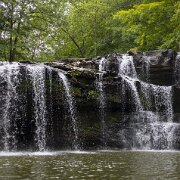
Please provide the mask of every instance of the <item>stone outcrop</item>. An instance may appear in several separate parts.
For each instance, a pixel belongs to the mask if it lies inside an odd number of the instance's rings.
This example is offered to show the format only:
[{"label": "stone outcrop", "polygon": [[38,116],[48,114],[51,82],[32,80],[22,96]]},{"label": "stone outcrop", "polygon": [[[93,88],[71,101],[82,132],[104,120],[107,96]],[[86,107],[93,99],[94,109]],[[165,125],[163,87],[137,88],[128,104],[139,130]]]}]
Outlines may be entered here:
[{"label": "stone outcrop", "polygon": [[[10,69],[11,75],[10,80],[14,81],[18,101],[15,103],[12,97],[8,97],[12,106],[19,102],[16,114],[13,108],[5,107],[9,112],[10,119],[13,123],[8,126],[12,128],[7,133],[15,131],[12,137],[17,135],[18,150],[37,150],[37,142],[31,139],[36,132],[37,126],[34,116],[36,112],[34,105],[34,100],[36,85],[42,92],[37,99],[37,105],[42,99],[46,105],[46,110],[45,114],[47,122],[45,122],[47,134],[46,141],[46,145],[51,150],[69,149],[73,148],[72,144],[74,137],[71,115],[67,101],[67,96],[61,78],[57,75],[60,72],[67,76],[70,84],[69,88],[73,95],[72,98],[75,108],[78,130],[78,139],[81,149],[103,149],[101,148],[120,149],[124,148],[131,149],[136,143],[136,148],[140,149],[147,144],[149,149],[168,149],[172,148],[168,141],[172,132],[176,134],[176,137],[180,137],[180,126],[173,130],[174,126],[166,126],[167,118],[171,119],[172,123],[180,123],[180,56],[172,50],[164,50],[143,53],[141,52],[129,52],[129,55],[133,56],[133,64],[129,63],[125,70],[120,66],[120,62],[124,61],[122,54],[113,54],[101,57],[87,59],[83,58],[64,59],[49,63],[45,63],[45,66],[33,68],[34,63],[28,62],[21,63],[18,67],[18,74],[14,75],[13,69]],[[6,98],[7,85],[2,74],[1,89],[4,94],[1,95]],[[180,145],[179,138],[173,138],[173,149],[180,149]],[[153,140],[152,132],[162,135],[159,144]],[[174,113],[172,118],[172,111],[170,102],[166,102],[170,96],[172,92],[173,100],[173,109]],[[0,107],[0,114],[3,114],[3,103],[6,103],[2,97]],[[153,127],[153,121],[159,112],[161,118],[157,120]],[[139,114],[140,106],[146,107]],[[0,148],[4,142],[0,140]],[[0,131],[1,138],[5,135]],[[40,71],[36,71],[36,68],[40,68]],[[172,90],[166,86],[172,86]],[[34,81],[38,82],[33,86]],[[163,85],[165,88],[158,88]],[[145,139],[138,139],[139,136]],[[28,70],[32,74],[27,74]],[[38,73],[42,73],[39,78]],[[141,100],[141,105],[137,103]],[[45,87],[41,89],[42,84]],[[43,84],[39,79],[43,80]],[[135,72],[130,72],[134,69]],[[102,65],[102,58],[104,60]]]},{"label": "stone outcrop", "polygon": [[[133,55],[133,59],[139,79],[145,82],[150,83],[157,85],[164,86],[175,86],[177,90],[176,89],[175,94],[178,90],[178,77],[180,73],[178,75],[179,70],[175,68],[177,53],[171,50],[163,50],[161,51],[153,51],[144,53],[140,52],[134,52],[136,53],[129,52],[129,55]],[[97,97],[98,93],[95,85],[98,75],[98,69],[99,63],[102,57],[99,57],[91,59],[67,59],[59,60],[56,62],[46,64],[50,66],[59,69],[66,71],[71,80],[71,81],[75,88],[79,88],[79,91],[75,92],[76,95],[86,97],[92,99]],[[119,70],[119,59],[123,56],[120,54],[113,54],[105,56],[106,60],[107,58],[105,69],[106,72],[103,74],[103,78],[104,86],[106,92],[109,96],[107,94],[108,102],[112,106],[118,102],[116,95],[117,90],[120,85],[118,74]],[[176,94],[174,99],[177,99]]]},{"label": "stone outcrop", "polygon": [[[99,104],[99,99],[100,93],[97,88],[96,84],[98,79],[98,70],[100,61],[103,57],[99,57],[91,59],[66,59],[51,63],[47,63],[49,66],[66,71],[71,81],[72,88],[76,101],[76,105],[78,110],[79,116],[78,116],[80,124],[80,138],[83,145],[86,149],[100,148],[102,144],[101,133],[101,122],[99,114],[100,113]],[[135,127],[126,120],[129,119],[129,121],[134,118],[133,110],[134,102],[131,100],[126,100],[126,104],[124,106],[124,99],[119,94],[121,87],[122,89],[121,79],[118,75],[119,71],[119,61],[122,57],[121,53],[104,56],[107,59],[103,75],[103,84],[104,92],[106,95],[106,105],[105,109],[106,113],[107,133],[106,137],[108,146],[112,148],[129,148],[132,146],[126,142],[122,145],[122,134],[119,134],[120,130],[121,129],[125,128],[124,137],[128,134],[130,139],[133,138],[133,131],[131,130]],[[174,117],[174,121],[180,123],[180,90],[177,79],[180,78],[175,71],[180,71],[175,68],[177,61],[179,61],[177,53],[171,50],[163,50],[161,51],[153,51],[144,53],[140,52],[133,53],[129,51],[129,55],[132,55],[135,66],[139,79],[145,82],[161,86],[173,86],[173,108],[175,113]],[[124,122],[122,117],[125,113],[128,117],[125,121]],[[180,148],[178,143],[176,141],[176,148]],[[127,95],[130,96],[131,92],[126,91]],[[138,86],[138,79],[137,81],[137,88]]]}]

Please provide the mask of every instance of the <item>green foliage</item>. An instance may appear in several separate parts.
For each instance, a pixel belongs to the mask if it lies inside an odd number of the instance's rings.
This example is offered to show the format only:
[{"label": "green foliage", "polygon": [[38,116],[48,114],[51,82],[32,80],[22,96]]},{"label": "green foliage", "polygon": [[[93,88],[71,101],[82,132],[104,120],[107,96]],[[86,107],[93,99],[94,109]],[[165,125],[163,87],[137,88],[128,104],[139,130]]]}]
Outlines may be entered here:
[{"label": "green foliage", "polygon": [[79,96],[81,96],[81,92],[80,88],[75,87],[71,86],[71,91],[72,91],[74,95]]},{"label": "green foliage", "polygon": [[25,60],[36,61],[53,61],[60,58],[67,57],[92,57],[105,54],[118,52],[123,53],[131,49],[144,50],[142,51],[164,48],[171,48],[175,50],[180,50],[180,2],[176,0],[102,0],[45,0],[2,0],[0,3],[0,60],[13,61],[21,61]]},{"label": "green foliage", "polygon": [[93,90],[89,90],[88,93],[88,98],[97,99],[99,96],[99,92]]},{"label": "green foliage", "polygon": [[180,49],[178,48],[179,39],[179,33],[178,29],[179,25],[177,15],[179,11],[178,3],[173,4],[167,1],[157,1],[146,4],[134,5],[133,8],[126,10],[122,10],[115,14],[115,18],[119,19],[120,23],[123,27],[122,26],[123,35],[127,37],[131,37],[134,44],[131,48],[135,47],[140,50],[146,51],[160,48],[164,47],[165,48],[172,48],[176,50]]},{"label": "green foliage", "polygon": [[22,60],[41,61],[46,61],[53,58],[55,51],[56,41],[54,40],[55,30],[55,23],[59,17],[59,14],[64,13],[64,6],[62,6],[63,1],[45,0],[39,1],[41,0],[2,0],[0,4],[0,18],[2,23],[0,31],[0,56],[1,60],[16,61]]}]

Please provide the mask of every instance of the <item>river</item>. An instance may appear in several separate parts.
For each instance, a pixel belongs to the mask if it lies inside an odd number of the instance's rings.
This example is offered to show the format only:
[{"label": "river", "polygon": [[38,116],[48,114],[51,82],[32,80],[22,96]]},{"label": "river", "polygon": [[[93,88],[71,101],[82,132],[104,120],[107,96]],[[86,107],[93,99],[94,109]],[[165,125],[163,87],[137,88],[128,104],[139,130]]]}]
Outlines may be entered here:
[{"label": "river", "polygon": [[122,180],[120,179],[145,180],[151,180],[156,179],[160,180],[173,179],[180,179],[180,152],[172,151],[96,151],[92,152],[76,151],[63,151],[59,152],[27,153],[0,153],[0,179],[39,179],[64,179],[62,180],[71,179],[75,180],[102,179],[115,179]]}]

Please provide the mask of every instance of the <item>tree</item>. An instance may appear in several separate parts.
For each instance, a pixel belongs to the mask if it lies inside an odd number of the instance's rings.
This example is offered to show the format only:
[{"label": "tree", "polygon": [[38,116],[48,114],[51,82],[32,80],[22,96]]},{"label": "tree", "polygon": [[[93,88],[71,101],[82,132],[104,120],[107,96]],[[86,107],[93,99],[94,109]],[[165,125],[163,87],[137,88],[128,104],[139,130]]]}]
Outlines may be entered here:
[{"label": "tree", "polygon": [[1,3],[1,18],[4,19],[3,24],[3,26],[1,30],[1,46],[3,50],[4,51],[0,53],[3,55],[2,58],[3,59],[11,61],[15,61],[17,59],[22,56],[23,53],[20,52],[18,48],[19,48],[20,40],[22,37],[26,35],[26,29],[28,29],[28,24],[27,22],[29,18],[29,13],[33,10],[32,1],[24,0],[13,0],[9,1],[7,0],[3,0]]},{"label": "tree", "polygon": [[[122,28],[121,28],[123,32],[123,35],[127,37],[131,37],[133,42],[133,46],[137,49],[145,51],[150,50],[157,49],[162,47],[178,49],[176,47],[172,45],[173,46],[170,45],[172,42],[168,45],[167,41],[169,36],[171,37],[170,40],[174,35],[175,37],[175,32],[174,32],[177,27],[177,18],[174,17],[176,13],[176,3],[172,3],[172,1],[156,1],[151,3],[135,5],[134,4],[133,8],[126,10],[122,10],[118,12],[115,16],[115,18],[119,19]],[[174,38],[173,43],[177,43],[178,39]],[[175,19],[174,21],[172,18],[173,16]],[[176,31],[177,35],[178,34],[180,33]],[[131,48],[133,48],[132,45]],[[169,46],[164,46],[167,45]]]},{"label": "tree", "polygon": [[101,53],[100,50],[99,46],[100,46],[102,42],[106,32],[105,25],[105,20],[108,15],[108,6],[103,2],[99,0],[88,0],[86,1],[80,1],[75,3],[71,3],[70,5],[69,12],[67,15],[63,25],[59,27],[59,34],[64,34],[63,41],[63,48],[59,50],[59,54],[63,52],[64,56],[77,56],[81,57],[90,56],[95,56]]},{"label": "tree", "polygon": [[110,53],[119,52],[123,53],[132,48],[138,49],[143,51],[161,48],[171,48],[177,50],[180,48],[179,16],[180,8],[179,1],[175,0],[103,0],[2,0],[0,3],[0,56],[1,60],[12,61],[30,60],[33,61],[52,61],[59,58],[66,57],[91,57],[104,55]]},{"label": "tree", "polygon": [[0,33],[1,33],[0,44],[2,48],[0,54],[2,60],[14,61],[28,59],[32,60],[36,60],[41,59],[47,60],[48,56],[52,58],[54,53],[53,46],[55,45],[55,41],[53,41],[53,36],[55,36],[55,32],[57,28],[55,23],[60,17],[60,13],[63,17],[64,9],[65,11],[64,5],[67,1],[51,0],[3,0],[0,5],[1,9],[0,13],[1,17],[4,21],[2,21],[1,29]]}]

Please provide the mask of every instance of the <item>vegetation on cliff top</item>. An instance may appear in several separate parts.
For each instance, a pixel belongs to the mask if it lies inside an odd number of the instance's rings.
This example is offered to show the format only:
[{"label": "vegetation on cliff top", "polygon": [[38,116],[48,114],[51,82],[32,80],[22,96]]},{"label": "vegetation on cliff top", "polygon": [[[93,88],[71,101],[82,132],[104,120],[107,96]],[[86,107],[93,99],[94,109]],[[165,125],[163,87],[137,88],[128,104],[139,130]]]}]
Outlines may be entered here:
[{"label": "vegetation on cliff top", "polygon": [[0,3],[0,59],[8,61],[19,61],[23,60],[38,61],[51,61],[65,57],[92,57],[117,52],[123,53],[131,49],[145,51],[154,49],[169,48],[180,51],[180,2],[177,0],[95,0],[2,0]]}]

